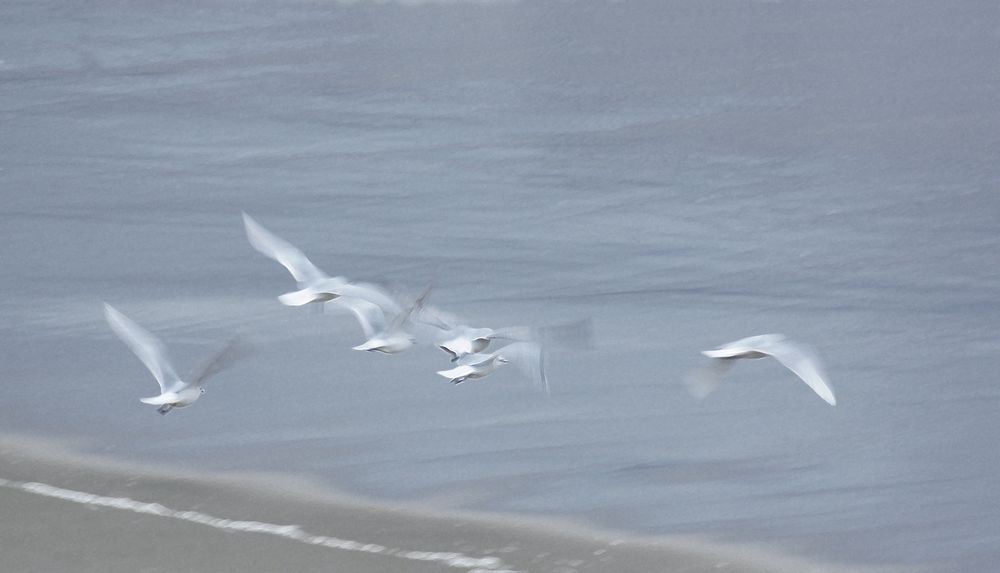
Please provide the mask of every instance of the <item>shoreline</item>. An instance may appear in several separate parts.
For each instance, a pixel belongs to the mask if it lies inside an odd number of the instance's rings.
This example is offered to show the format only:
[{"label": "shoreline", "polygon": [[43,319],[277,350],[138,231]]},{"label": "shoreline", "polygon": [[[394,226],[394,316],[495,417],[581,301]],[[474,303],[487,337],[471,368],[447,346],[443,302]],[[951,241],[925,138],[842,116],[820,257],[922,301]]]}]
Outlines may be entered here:
[{"label": "shoreline", "polygon": [[[465,571],[471,573],[524,571],[570,573],[577,571],[710,571],[835,573],[889,571],[897,568],[850,567],[812,562],[755,547],[719,545],[692,538],[642,537],[594,529],[561,519],[437,509],[414,503],[391,503],[338,493],[315,480],[282,474],[201,472],[125,461],[79,452],[66,442],[15,435],[0,435],[0,506],[7,507],[4,515],[18,515],[0,527],[0,540],[5,539],[0,568],[7,570],[54,570],[70,566],[77,571],[135,571],[140,564],[156,563],[155,571],[188,571],[305,570],[334,566],[350,571]],[[111,550],[100,542],[113,539]],[[80,565],[93,562],[92,570]]]}]

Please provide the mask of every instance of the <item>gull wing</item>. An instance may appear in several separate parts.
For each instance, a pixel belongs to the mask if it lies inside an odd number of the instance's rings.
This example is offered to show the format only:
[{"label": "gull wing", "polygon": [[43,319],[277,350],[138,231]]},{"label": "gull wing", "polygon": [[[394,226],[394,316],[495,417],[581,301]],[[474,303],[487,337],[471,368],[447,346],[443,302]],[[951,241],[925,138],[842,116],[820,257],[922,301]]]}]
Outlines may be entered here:
[{"label": "gull wing", "polygon": [[728,359],[714,359],[709,364],[691,371],[685,378],[685,383],[690,394],[695,398],[699,400],[703,399],[716,389],[730,368],[732,360]]},{"label": "gull wing", "polygon": [[248,354],[249,350],[245,342],[237,336],[227,341],[227,343],[201,364],[199,368],[192,373],[189,384],[193,385],[200,385],[208,378],[220,372]]},{"label": "gull wing", "polygon": [[387,332],[396,332],[402,329],[406,322],[410,320],[412,316],[415,312],[419,314],[424,304],[432,289],[429,285],[420,295],[398,313],[389,327]]},{"label": "gull wing", "polygon": [[452,337],[439,340],[438,346],[453,357],[453,362],[466,355],[476,353],[483,353],[495,336],[495,330],[488,328],[471,328],[464,325],[446,332]]},{"label": "gull wing", "polygon": [[[463,335],[445,340],[439,340],[438,347],[452,356],[452,361],[463,361],[466,356],[480,356],[473,352],[472,344],[472,340],[466,336]],[[488,356],[487,353],[482,356]]]},{"label": "gull wing", "polygon": [[824,400],[831,405],[836,405],[836,399],[832,389],[822,374],[818,359],[811,352],[800,346],[784,340],[770,340],[757,344],[753,350],[773,357],[799,377]]},{"label": "gull wing", "polygon": [[458,353],[444,345],[439,345],[438,347],[452,357],[451,360],[453,362],[457,361],[460,357]]},{"label": "gull wing", "polygon": [[470,353],[462,356],[455,361],[458,366],[468,365],[471,366],[476,366],[481,365],[491,360],[495,357],[495,353]]},{"label": "gull wing", "polygon": [[[744,358],[751,357],[755,353],[759,353],[766,354],[759,349],[765,346],[781,343],[786,340],[783,334],[765,334],[745,338],[725,344],[713,350],[702,351],[703,355],[713,358]],[[762,358],[762,356],[756,356],[756,358]]]},{"label": "gull wing", "polygon": [[531,378],[535,386],[550,394],[550,388],[544,370],[544,353],[540,345],[528,342],[515,342],[500,349],[493,354],[503,357]]},{"label": "gull wing", "polygon": [[262,254],[278,262],[288,270],[298,283],[302,284],[327,278],[327,275],[317,268],[299,249],[267,230],[243,211],[242,215],[248,240],[253,247]]},{"label": "gull wing", "polygon": [[437,328],[443,331],[449,332],[460,327],[461,321],[456,315],[433,306],[423,305],[416,315],[416,319],[420,322]]},{"label": "gull wing", "polygon": [[390,295],[386,290],[379,286],[371,283],[359,282],[345,282],[347,281],[334,284],[330,287],[330,291],[344,297],[348,297],[360,299],[373,303],[381,308],[384,313],[393,314],[398,314],[402,310],[399,302]]},{"label": "gull wing", "polygon": [[451,380],[467,377],[477,371],[473,366],[467,365],[461,365],[447,370],[437,371],[438,374]]},{"label": "gull wing", "polygon": [[161,389],[161,393],[175,390],[182,383],[170,363],[166,348],[160,340],[105,302],[104,307],[105,317],[110,327],[115,333],[136,355],[154,376]]},{"label": "gull wing", "polygon": [[332,304],[339,305],[351,311],[356,317],[361,327],[366,338],[370,339],[377,334],[385,332],[386,326],[386,320],[382,308],[370,301],[358,298],[342,296],[330,302]]},{"label": "gull wing", "polygon": [[167,393],[164,393],[158,396],[144,398],[140,398],[140,402],[152,405],[161,405],[172,404],[178,401],[181,397],[175,392],[171,392]]},{"label": "gull wing", "polygon": [[519,341],[531,341],[536,339],[536,332],[533,327],[517,326],[515,327],[506,327],[497,329],[493,329],[487,338],[492,339]]}]

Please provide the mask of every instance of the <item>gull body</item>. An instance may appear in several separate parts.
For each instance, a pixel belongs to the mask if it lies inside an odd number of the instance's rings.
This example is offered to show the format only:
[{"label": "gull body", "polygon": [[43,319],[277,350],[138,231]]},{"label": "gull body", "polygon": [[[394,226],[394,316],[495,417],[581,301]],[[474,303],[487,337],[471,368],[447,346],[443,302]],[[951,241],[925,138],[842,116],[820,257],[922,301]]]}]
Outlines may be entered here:
[{"label": "gull body", "polygon": [[387,315],[392,315],[394,309],[387,309],[368,300],[346,296],[336,299],[332,304],[346,308],[354,314],[360,325],[366,338],[365,342],[352,348],[356,350],[395,354],[406,350],[415,344],[415,338],[405,328],[413,312],[419,310],[431,290],[428,289],[403,309],[396,312],[391,322],[387,320]]},{"label": "gull body", "polygon": [[831,405],[836,405],[836,399],[832,389],[821,372],[819,361],[813,354],[802,347],[789,341],[782,334],[766,334],[741,339],[724,345],[714,350],[701,351],[703,355],[715,359],[711,365],[693,373],[688,378],[689,389],[697,397],[704,397],[719,384],[734,360],[741,359],[756,359],[772,357],[794,373],[825,401]]},{"label": "gull body", "polygon": [[453,362],[466,355],[480,353],[487,349],[494,339],[518,340],[523,341],[531,340],[531,333],[529,328],[514,327],[516,328],[495,330],[490,328],[476,328],[460,325],[446,332],[445,338],[438,343],[439,348],[451,356]]},{"label": "gull body", "polygon": [[172,408],[182,408],[190,405],[200,398],[205,392],[203,384],[206,379],[229,365],[236,356],[235,341],[231,341],[201,366],[187,381],[183,381],[176,373],[169,359],[166,348],[160,340],[105,302],[104,308],[106,320],[113,331],[137,356],[154,376],[160,388],[160,395],[139,399],[142,403],[159,406],[157,411],[161,414],[167,414]]},{"label": "gull body", "polygon": [[457,360],[457,366],[450,369],[436,372],[441,376],[445,377],[455,385],[470,379],[479,379],[487,376],[506,364],[513,363],[527,373],[538,387],[543,388],[548,394],[549,390],[547,379],[544,372],[543,355],[540,346],[534,343],[526,342],[516,342],[490,353],[475,353],[464,355]]},{"label": "gull body", "polygon": [[242,216],[248,240],[254,249],[284,266],[297,282],[298,290],[282,294],[277,298],[281,303],[290,306],[301,306],[312,303],[322,303],[346,296],[367,300],[386,308],[391,308],[398,312],[398,304],[386,293],[375,285],[364,283],[354,283],[341,276],[331,277],[317,267],[296,247],[269,231],[244,212]]},{"label": "gull body", "polygon": [[531,341],[534,337],[533,329],[529,327],[512,327],[499,329],[485,328],[475,328],[460,323],[457,317],[434,307],[423,307],[418,315],[419,319],[426,324],[436,327],[440,330],[437,336],[439,348],[451,356],[451,361],[456,362],[465,356],[484,352],[494,339],[499,339],[515,341]]},{"label": "gull body", "polygon": [[586,319],[540,327],[515,326],[495,329],[486,327],[476,328],[463,324],[453,315],[433,307],[425,307],[417,316],[423,322],[440,330],[436,338],[438,347],[451,356],[451,361],[456,362],[465,355],[485,352],[494,340],[502,340],[510,342],[534,342],[549,345],[580,348],[591,348],[593,341],[593,333],[591,319]]}]

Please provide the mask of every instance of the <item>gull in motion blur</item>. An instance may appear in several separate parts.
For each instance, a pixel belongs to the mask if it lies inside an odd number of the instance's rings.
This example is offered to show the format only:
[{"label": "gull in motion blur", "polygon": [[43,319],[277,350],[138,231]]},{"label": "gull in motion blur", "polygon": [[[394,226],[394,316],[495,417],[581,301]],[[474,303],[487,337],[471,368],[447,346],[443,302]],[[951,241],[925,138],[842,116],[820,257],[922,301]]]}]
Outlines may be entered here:
[{"label": "gull in motion blur", "polygon": [[160,340],[105,302],[104,307],[106,320],[113,331],[137,356],[153,375],[160,387],[161,395],[140,399],[142,403],[159,406],[157,411],[165,416],[171,409],[189,406],[205,393],[203,384],[207,378],[219,372],[230,365],[240,355],[238,340],[231,340],[211,357],[189,377],[188,381],[182,381],[173,368],[168,357],[166,348]]},{"label": "gull in motion blur", "polygon": [[513,326],[495,329],[486,327],[476,328],[463,324],[455,316],[432,307],[424,307],[418,316],[426,324],[437,327],[440,331],[437,344],[440,349],[451,356],[451,361],[456,362],[464,356],[484,352],[491,344],[493,340],[500,340],[520,342],[538,342],[553,343],[566,346],[590,347],[592,340],[591,320],[586,319],[558,325],[541,327]]},{"label": "gull in motion blur", "polygon": [[831,388],[821,372],[818,359],[804,348],[789,341],[782,334],[766,334],[741,339],[724,345],[714,350],[702,351],[703,355],[715,359],[711,364],[690,374],[687,380],[689,390],[696,398],[703,398],[715,389],[728,371],[733,361],[737,359],[757,359],[770,356],[776,359],[784,366],[794,373],[825,401],[831,405],[836,405],[836,399]]},{"label": "gull in motion blur", "polygon": [[341,276],[331,277],[318,268],[297,248],[268,230],[243,211],[242,216],[248,240],[255,250],[283,265],[297,282],[298,290],[283,294],[278,297],[279,301],[288,306],[301,306],[311,303],[321,303],[345,296],[365,300],[395,312],[400,310],[398,303],[378,286],[364,283],[354,283]]},{"label": "gull in motion blur", "polygon": [[468,379],[479,379],[487,376],[506,364],[512,363],[530,376],[534,384],[549,394],[549,385],[544,371],[543,354],[541,347],[537,344],[529,342],[515,342],[490,353],[475,353],[464,355],[457,360],[457,366],[448,370],[437,371],[439,375],[449,379],[454,384],[458,384]]},{"label": "gull in motion blur", "polygon": [[351,297],[341,297],[330,303],[349,309],[356,317],[366,338],[365,342],[352,348],[356,350],[394,354],[402,352],[415,344],[415,337],[408,332],[405,327],[414,311],[419,311],[430,291],[429,287],[427,290],[394,316],[391,322],[387,321],[387,314],[392,315],[392,311],[367,300]]},{"label": "gull in motion blur", "polygon": [[457,325],[453,328],[448,330],[438,344],[439,348],[451,356],[451,362],[457,362],[461,357],[482,352],[489,346],[494,339],[517,341],[531,341],[534,337],[531,327],[510,327],[498,329],[486,328],[475,328],[463,325]]}]

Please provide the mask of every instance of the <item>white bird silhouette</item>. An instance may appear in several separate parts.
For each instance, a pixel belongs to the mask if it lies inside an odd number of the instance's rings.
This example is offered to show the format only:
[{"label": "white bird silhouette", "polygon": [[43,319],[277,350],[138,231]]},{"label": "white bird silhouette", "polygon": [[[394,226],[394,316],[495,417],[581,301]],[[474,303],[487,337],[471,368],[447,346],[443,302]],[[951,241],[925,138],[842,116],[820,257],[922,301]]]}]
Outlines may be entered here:
[{"label": "white bird silhouette", "polygon": [[489,375],[507,363],[513,363],[531,377],[534,384],[549,393],[549,386],[544,370],[544,357],[540,345],[529,342],[516,342],[490,353],[474,353],[465,355],[459,358],[455,367],[448,370],[438,371],[439,375],[449,379],[454,384],[458,384],[468,379],[478,379]]},{"label": "white bird silhouette", "polygon": [[534,338],[532,329],[528,327],[511,327],[498,329],[486,328],[475,328],[463,325],[457,325],[443,334],[442,339],[438,344],[439,348],[450,355],[452,362],[457,362],[461,357],[476,353],[480,353],[487,349],[494,339],[521,341],[529,341]]},{"label": "white bird silhouette", "polygon": [[825,401],[831,405],[836,405],[836,399],[832,389],[822,375],[818,359],[806,349],[789,341],[782,334],[766,334],[741,339],[724,345],[714,350],[702,351],[703,355],[715,359],[709,366],[692,372],[686,380],[690,392],[697,398],[704,398],[717,387],[735,359],[757,359],[770,356],[776,359],[783,365],[794,373]]},{"label": "white bird silhouette", "polygon": [[142,403],[159,406],[157,411],[161,414],[167,414],[171,409],[185,407],[193,403],[205,393],[203,385],[206,379],[227,367],[240,355],[240,346],[237,340],[233,339],[211,357],[185,381],[181,380],[171,365],[166,348],[160,340],[105,302],[104,307],[106,320],[113,331],[137,356],[153,375],[160,387],[161,395],[140,399]]},{"label": "white bird silhouette", "polygon": [[312,303],[321,303],[345,296],[365,300],[396,313],[400,311],[398,303],[382,289],[378,286],[366,283],[354,283],[343,277],[331,277],[318,268],[297,248],[269,231],[243,211],[242,216],[249,243],[260,253],[278,262],[287,269],[297,282],[298,290],[283,294],[278,297],[279,301],[288,306],[300,306]]},{"label": "white bird silhouette", "polygon": [[440,332],[437,336],[437,344],[440,349],[450,355],[452,362],[456,362],[464,355],[484,352],[491,344],[493,340],[500,340],[520,342],[535,342],[546,346],[555,345],[566,347],[587,348],[591,347],[593,342],[592,320],[584,319],[560,324],[538,327],[517,326],[494,329],[485,327],[476,328],[463,324],[455,315],[430,306],[422,308],[417,316],[423,323],[439,328]]},{"label": "white bird silhouette", "polygon": [[415,344],[415,337],[406,331],[405,327],[414,311],[419,311],[430,291],[429,288],[404,309],[396,313],[391,323],[387,321],[386,315],[392,312],[368,300],[350,297],[341,297],[335,300],[331,304],[342,306],[354,313],[366,337],[366,341],[352,349],[390,354],[401,353]]}]

